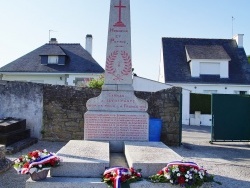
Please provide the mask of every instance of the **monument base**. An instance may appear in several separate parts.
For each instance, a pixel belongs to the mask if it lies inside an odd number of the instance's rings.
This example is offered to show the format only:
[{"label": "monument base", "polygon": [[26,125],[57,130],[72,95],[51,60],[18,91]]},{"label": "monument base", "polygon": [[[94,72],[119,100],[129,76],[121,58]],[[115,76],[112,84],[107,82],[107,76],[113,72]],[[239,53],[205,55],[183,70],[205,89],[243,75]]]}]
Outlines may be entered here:
[{"label": "monument base", "polygon": [[[62,148],[57,153],[62,159],[61,165],[56,168],[51,168],[50,173],[46,179],[42,181],[34,181],[29,178],[26,182],[26,188],[45,188],[49,187],[58,188],[64,187],[79,188],[105,188],[108,186],[103,182],[101,182],[102,174],[109,165],[111,165],[109,154],[110,148],[108,142],[77,140],[71,141]],[[182,159],[183,158],[161,142],[123,142],[125,150],[125,156],[129,167],[141,168],[143,177],[147,178],[148,175],[152,175],[156,173],[165,166],[169,162]],[[154,183],[145,180],[129,184],[131,188],[139,188],[143,187],[152,188],[172,188],[177,187],[167,183]],[[111,164],[117,166],[124,166],[124,164]],[[102,159],[101,156],[105,156]]]},{"label": "monument base", "polygon": [[116,112],[94,111],[87,111],[84,116],[85,123],[84,132],[84,140],[107,141],[109,141],[111,145],[111,152],[123,152],[124,150],[123,146],[124,141],[148,141],[149,137],[148,127],[149,115],[145,112]]}]

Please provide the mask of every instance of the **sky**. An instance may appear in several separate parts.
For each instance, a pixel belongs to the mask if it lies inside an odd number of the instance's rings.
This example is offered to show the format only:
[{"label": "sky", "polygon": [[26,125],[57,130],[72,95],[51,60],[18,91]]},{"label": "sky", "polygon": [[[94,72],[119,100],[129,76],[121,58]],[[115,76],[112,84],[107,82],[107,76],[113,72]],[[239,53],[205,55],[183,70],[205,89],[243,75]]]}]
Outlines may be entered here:
[{"label": "sky", "polygon": [[[130,0],[131,18],[132,63],[135,73],[139,76],[154,80],[158,80],[161,46],[161,41],[162,37],[198,38],[231,39],[234,34],[244,34],[244,48],[247,55],[250,55],[250,0]],[[92,57],[104,68],[105,66],[107,43],[110,0],[8,0],[0,0],[0,67],[1,67],[26,54],[43,45],[49,41],[49,36],[57,39],[59,43],[80,43],[85,49],[85,38],[87,34],[92,34],[93,38],[93,44]]]}]

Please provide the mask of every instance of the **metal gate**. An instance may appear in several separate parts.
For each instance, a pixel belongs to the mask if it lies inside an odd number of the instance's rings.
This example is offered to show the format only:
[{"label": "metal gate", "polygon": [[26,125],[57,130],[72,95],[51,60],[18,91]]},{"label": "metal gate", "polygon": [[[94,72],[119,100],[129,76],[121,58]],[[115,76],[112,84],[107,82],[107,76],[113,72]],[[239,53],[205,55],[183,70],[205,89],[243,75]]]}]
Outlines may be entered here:
[{"label": "metal gate", "polygon": [[240,95],[220,94],[212,94],[212,118],[213,124],[212,122],[211,138],[211,142],[226,141],[250,141],[250,95]]}]

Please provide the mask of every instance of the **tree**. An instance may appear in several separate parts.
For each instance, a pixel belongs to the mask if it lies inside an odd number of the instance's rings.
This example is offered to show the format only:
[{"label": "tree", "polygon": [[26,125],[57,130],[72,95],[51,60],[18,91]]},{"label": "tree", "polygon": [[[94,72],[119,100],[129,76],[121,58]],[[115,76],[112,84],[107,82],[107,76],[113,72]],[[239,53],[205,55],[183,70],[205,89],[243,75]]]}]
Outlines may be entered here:
[{"label": "tree", "polygon": [[103,84],[104,84],[104,78],[105,77],[101,76],[100,77],[96,79],[92,79],[88,84],[88,87],[93,88],[97,88],[101,89]]},{"label": "tree", "polygon": [[250,55],[246,56],[248,57],[248,61],[250,64]]}]

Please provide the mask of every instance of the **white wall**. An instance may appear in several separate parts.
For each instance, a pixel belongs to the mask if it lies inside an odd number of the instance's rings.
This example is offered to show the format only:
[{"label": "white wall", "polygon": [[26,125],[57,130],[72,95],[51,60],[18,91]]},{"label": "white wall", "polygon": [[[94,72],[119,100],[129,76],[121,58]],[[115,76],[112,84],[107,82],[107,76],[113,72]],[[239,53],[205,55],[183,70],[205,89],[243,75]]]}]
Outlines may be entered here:
[{"label": "white wall", "polygon": [[[161,90],[170,88],[174,86],[183,88],[182,89],[182,123],[185,124],[189,124],[193,122],[189,120],[195,115],[189,114],[190,102],[190,93],[195,93],[206,94],[210,93],[227,94],[235,94],[240,91],[247,91],[247,94],[250,94],[250,85],[232,85],[226,84],[228,85],[220,84],[197,84],[175,83],[171,83],[165,84],[155,81],[139,77],[134,77],[133,80],[133,84],[134,90],[139,91],[144,91],[153,92]],[[200,117],[200,121],[199,119],[200,125],[202,125],[211,126],[212,124],[211,118],[212,120],[212,118],[210,114],[201,114]]]},{"label": "white wall", "polygon": [[74,80],[77,78],[98,78],[103,74],[93,74],[95,73],[87,74],[41,74],[37,73],[39,74],[3,74],[2,80],[15,81],[24,81],[29,82],[40,83],[56,85],[68,85],[75,86]]},{"label": "white wall", "polygon": [[10,74],[8,75],[3,75],[2,80],[15,81],[22,81],[38,83],[42,83],[51,84],[56,85],[54,84],[60,85],[64,85],[65,83],[65,75],[36,75],[22,74],[18,75]]},{"label": "white wall", "polygon": [[162,83],[165,83],[165,77],[164,68],[163,53],[161,49],[160,61],[159,72],[159,74],[158,81]]},{"label": "white wall", "polygon": [[223,60],[199,59],[195,59],[190,62],[190,66],[191,74],[192,77],[199,77],[201,73],[202,74],[215,75],[220,75],[221,78],[228,78],[229,74],[228,65],[228,60]]},{"label": "white wall", "polygon": [[152,80],[140,77],[134,76],[133,78],[133,82],[132,84],[135,91],[143,91],[154,92],[164,89],[170,88],[173,86],[169,85]]}]

